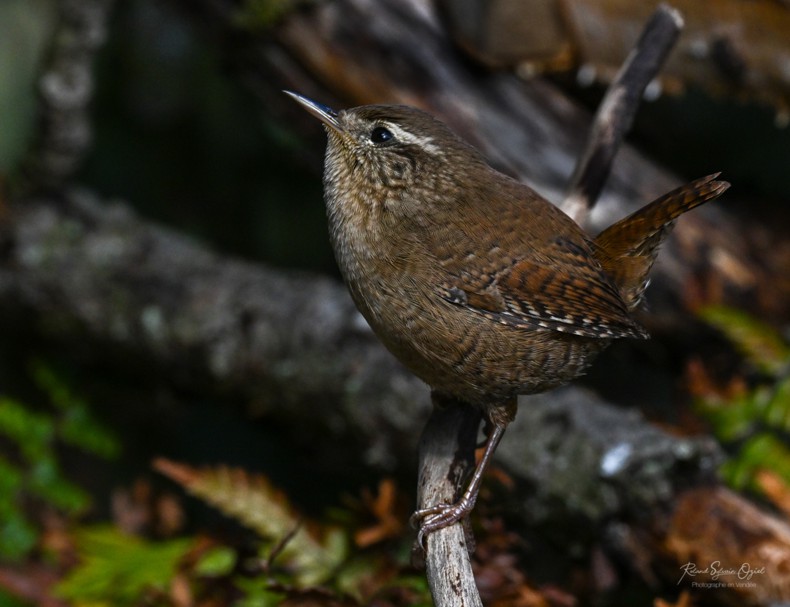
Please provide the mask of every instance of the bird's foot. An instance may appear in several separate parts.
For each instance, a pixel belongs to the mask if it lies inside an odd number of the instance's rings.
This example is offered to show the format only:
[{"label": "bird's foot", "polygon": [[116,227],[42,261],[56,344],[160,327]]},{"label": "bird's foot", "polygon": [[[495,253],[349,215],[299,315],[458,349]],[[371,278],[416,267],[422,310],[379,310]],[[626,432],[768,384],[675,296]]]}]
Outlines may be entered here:
[{"label": "bird's foot", "polygon": [[417,545],[425,551],[425,539],[428,534],[451,525],[460,521],[472,511],[476,500],[469,499],[465,494],[461,499],[452,504],[441,503],[424,509],[417,510],[410,518],[410,522],[413,527],[419,527],[417,538]]}]

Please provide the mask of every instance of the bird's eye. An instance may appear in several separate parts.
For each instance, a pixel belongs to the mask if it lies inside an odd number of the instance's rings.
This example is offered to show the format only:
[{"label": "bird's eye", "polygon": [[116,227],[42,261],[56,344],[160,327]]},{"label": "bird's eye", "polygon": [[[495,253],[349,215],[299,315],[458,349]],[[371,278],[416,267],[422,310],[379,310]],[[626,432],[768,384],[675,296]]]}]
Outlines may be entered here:
[{"label": "bird's eye", "polygon": [[370,139],[373,143],[378,144],[387,142],[393,139],[394,137],[393,133],[388,129],[381,126],[373,128],[370,134]]}]

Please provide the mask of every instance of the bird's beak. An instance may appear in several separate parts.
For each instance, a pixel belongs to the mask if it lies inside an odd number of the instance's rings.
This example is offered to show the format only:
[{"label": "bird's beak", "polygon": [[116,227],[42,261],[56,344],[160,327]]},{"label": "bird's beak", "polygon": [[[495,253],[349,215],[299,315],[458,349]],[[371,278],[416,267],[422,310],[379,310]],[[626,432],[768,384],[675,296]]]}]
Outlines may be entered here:
[{"label": "bird's beak", "polygon": [[294,92],[285,90],[283,92],[290,96],[302,105],[305,109],[323,122],[324,124],[338,132],[342,132],[343,129],[338,120],[337,112],[326,106],[322,105]]}]

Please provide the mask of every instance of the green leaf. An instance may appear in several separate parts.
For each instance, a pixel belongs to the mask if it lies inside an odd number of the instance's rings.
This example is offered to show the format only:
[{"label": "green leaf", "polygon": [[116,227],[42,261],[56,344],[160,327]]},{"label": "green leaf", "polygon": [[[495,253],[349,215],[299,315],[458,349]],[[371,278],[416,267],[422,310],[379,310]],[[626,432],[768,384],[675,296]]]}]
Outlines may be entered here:
[{"label": "green leaf", "polygon": [[746,488],[759,489],[754,483],[755,474],[762,469],[772,470],[790,484],[790,449],[780,440],[770,433],[764,432],[755,435],[747,440],[742,447],[737,457],[726,462],[722,467],[722,473],[728,483],[735,488],[742,489]]},{"label": "green leaf", "polygon": [[36,529],[26,518],[20,498],[24,494],[25,480],[23,471],[0,456],[0,557],[12,560],[20,560],[34,547],[38,539],[38,533]]},{"label": "green leaf", "polygon": [[51,368],[41,361],[35,361],[32,366],[32,374],[37,384],[49,397],[53,405],[62,412],[57,429],[59,438],[65,443],[76,447],[106,459],[116,458],[120,450],[119,441],[91,415],[89,406],[84,400],[73,394],[71,388]]},{"label": "green leaf", "polygon": [[30,411],[29,408],[12,399],[5,397],[0,397],[0,433],[6,436],[17,444],[22,452],[28,460],[34,460],[43,452],[47,451],[54,435],[54,424],[48,416]]},{"label": "green leaf", "polygon": [[80,404],[66,411],[63,416],[58,428],[58,436],[66,443],[105,459],[116,459],[120,452],[120,445],[118,439],[92,417],[85,403]]},{"label": "green leaf", "polygon": [[19,560],[28,554],[33,548],[38,540],[38,532],[33,525],[28,522],[19,510],[3,511],[3,515],[0,519],[0,556],[6,558],[13,560]]},{"label": "green leaf", "polygon": [[148,542],[134,536],[127,535],[112,527],[106,526],[97,526],[81,530],[77,535],[77,546],[80,564],[73,570],[55,587],[55,594],[61,598],[82,603],[98,602],[121,607],[138,603],[145,592],[154,589],[165,592],[177,570],[177,565],[192,546],[192,539],[181,539],[164,542]]},{"label": "green leaf", "polygon": [[0,589],[0,607],[30,607],[30,603],[27,603],[7,593]]},{"label": "green leaf", "polygon": [[748,360],[773,382],[765,381],[755,388],[728,401],[715,397],[698,401],[695,406],[712,423],[715,433],[721,440],[738,445],[736,454],[722,466],[721,472],[727,482],[737,488],[750,488],[757,491],[761,490],[755,482],[755,475],[762,470],[772,471],[790,484],[790,449],[781,438],[781,433],[790,432],[790,378],[787,371],[790,366],[790,346],[774,329],[742,312],[724,307],[710,307],[701,311],[700,316],[725,334]]},{"label": "green leaf", "polygon": [[22,489],[22,473],[18,467],[10,463],[0,455],[0,501],[9,501],[15,499],[18,491]]},{"label": "green leaf", "polygon": [[31,372],[38,384],[49,396],[57,410],[42,412],[35,411],[29,406],[9,397],[0,395],[0,437],[14,455],[10,461],[0,456],[0,554],[8,556],[21,556],[35,545],[38,534],[25,508],[31,497],[72,517],[84,511],[89,503],[88,494],[65,478],[60,469],[57,451],[57,439],[102,455],[117,453],[117,442],[92,419],[86,403],[74,397],[68,387],[45,365],[36,362]]},{"label": "green leaf", "polygon": [[790,433],[790,377],[785,377],[774,386],[766,403],[764,418],[767,424],[774,428],[781,429]]},{"label": "green leaf", "polygon": [[695,404],[695,408],[708,419],[713,426],[716,437],[725,442],[732,442],[746,437],[753,432],[762,414],[765,398],[758,390],[735,398],[731,401],[722,402],[718,399],[700,399]]},{"label": "green leaf", "polygon": [[220,546],[210,550],[203,554],[194,567],[194,571],[198,576],[215,577],[225,576],[230,573],[235,566],[237,558],[235,550],[224,546]]},{"label": "green leaf", "polygon": [[41,361],[36,360],[32,364],[31,373],[36,384],[49,396],[50,400],[57,408],[65,410],[72,407],[73,399],[70,389],[65,382],[61,380],[53,370],[47,365]]},{"label": "green leaf", "polygon": [[776,330],[741,311],[721,306],[711,306],[701,310],[699,314],[701,318],[724,333],[747,359],[751,361],[757,368],[767,373],[776,374],[790,361],[790,347],[780,336]]},{"label": "green leaf", "polygon": [[53,506],[69,514],[74,515],[83,511],[88,507],[90,500],[87,493],[61,476],[57,463],[51,456],[39,461],[32,466],[28,474],[28,488],[30,492],[39,496]]},{"label": "green leaf", "polygon": [[283,593],[270,590],[268,581],[260,576],[256,578],[236,578],[235,583],[236,587],[245,594],[245,597],[235,602],[233,607],[278,607],[287,596]]}]

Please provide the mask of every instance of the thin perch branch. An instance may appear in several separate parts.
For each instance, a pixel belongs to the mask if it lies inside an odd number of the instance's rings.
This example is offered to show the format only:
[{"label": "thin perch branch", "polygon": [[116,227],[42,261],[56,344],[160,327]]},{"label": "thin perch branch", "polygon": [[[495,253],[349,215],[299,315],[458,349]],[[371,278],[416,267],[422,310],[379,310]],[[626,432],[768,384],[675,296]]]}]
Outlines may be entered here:
[{"label": "thin perch branch", "polygon": [[[418,508],[424,508],[440,503],[453,503],[459,498],[458,489],[464,487],[470,471],[474,468],[474,455],[481,418],[478,411],[459,402],[437,402],[435,395],[433,399],[434,408],[431,416],[424,429],[420,443],[420,463],[418,487]],[[436,606],[461,605],[471,607],[482,606],[468,555],[465,523],[459,522],[429,534],[426,539],[425,565],[427,577]],[[423,547],[415,547],[418,552]]]}]

